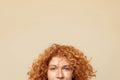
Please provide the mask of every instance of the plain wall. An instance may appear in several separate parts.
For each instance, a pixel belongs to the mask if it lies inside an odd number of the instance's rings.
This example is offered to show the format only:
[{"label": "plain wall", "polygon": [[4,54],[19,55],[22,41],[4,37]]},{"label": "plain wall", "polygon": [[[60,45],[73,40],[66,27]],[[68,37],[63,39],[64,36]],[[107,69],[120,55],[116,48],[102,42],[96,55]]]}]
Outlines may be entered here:
[{"label": "plain wall", "polygon": [[96,78],[91,79],[94,80],[120,80],[120,25],[120,1],[118,0],[1,0],[0,3],[0,80],[28,80],[27,72],[28,72],[34,59],[48,47],[52,44],[55,43],[63,44],[72,45],[84,52],[88,57],[88,59],[92,58],[91,63],[96,71],[97,71],[96,76]]}]

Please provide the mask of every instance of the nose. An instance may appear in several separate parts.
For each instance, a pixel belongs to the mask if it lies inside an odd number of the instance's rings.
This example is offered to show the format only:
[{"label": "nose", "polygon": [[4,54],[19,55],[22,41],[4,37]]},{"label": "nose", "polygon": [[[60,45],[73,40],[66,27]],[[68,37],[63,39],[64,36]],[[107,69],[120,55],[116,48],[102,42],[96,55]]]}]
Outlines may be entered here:
[{"label": "nose", "polygon": [[63,79],[64,77],[63,73],[61,69],[60,68],[57,72],[57,78],[59,79]]}]

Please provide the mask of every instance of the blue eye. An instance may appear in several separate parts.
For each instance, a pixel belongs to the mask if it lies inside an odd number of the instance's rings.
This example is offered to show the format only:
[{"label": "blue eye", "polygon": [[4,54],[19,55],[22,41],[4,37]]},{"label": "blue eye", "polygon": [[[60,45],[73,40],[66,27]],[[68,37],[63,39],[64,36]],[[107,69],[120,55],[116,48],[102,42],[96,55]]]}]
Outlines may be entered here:
[{"label": "blue eye", "polygon": [[50,70],[56,70],[56,68],[50,68]]},{"label": "blue eye", "polygon": [[64,70],[68,70],[69,72],[70,68],[64,68]]}]

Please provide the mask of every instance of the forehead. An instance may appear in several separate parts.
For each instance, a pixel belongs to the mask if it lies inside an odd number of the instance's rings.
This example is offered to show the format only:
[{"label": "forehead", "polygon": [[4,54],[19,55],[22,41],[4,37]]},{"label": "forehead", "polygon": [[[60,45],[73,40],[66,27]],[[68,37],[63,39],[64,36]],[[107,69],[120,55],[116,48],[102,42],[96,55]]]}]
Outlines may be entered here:
[{"label": "forehead", "polygon": [[60,66],[65,65],[69,65],[69,61],[65,58],[58,57],[54,57],[50,60],[49,65],[62,65]]}]

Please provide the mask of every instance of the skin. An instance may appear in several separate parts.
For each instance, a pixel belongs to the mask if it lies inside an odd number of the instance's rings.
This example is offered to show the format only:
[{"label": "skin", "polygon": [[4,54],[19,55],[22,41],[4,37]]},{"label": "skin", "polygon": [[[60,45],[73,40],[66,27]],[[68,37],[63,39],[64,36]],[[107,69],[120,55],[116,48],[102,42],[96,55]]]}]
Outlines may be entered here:
[{"label": "skin", "polygon": [[70,66],[69,62],[64,58],[57,57],[53,57],[49,63],[47,74],[48,80],[72,80],[72,78],[73,74],[72,76],[73,71]]}]

